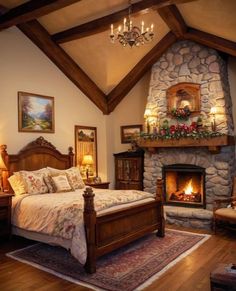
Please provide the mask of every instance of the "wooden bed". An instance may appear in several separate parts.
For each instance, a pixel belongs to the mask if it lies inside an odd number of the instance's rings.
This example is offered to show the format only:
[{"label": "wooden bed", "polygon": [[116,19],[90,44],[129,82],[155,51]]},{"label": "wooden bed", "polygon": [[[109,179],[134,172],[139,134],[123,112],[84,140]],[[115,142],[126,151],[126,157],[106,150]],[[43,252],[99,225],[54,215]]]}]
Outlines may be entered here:
[{"label": "wooden bed", "polygon": [[[84,221],[87,244],[87,260],[85,266],[85,270],[90,273],[96,272],[96,259],[105,254],[145,235],[146,234],[156,230],[158,236],[164,236],[164,220],[162,198],[162,180],[157,180],[156,200],[139,205],[128,207],[101,215],[97,215],[94,206],[94,194],[92,188],[87,187],[84,192]],[[41,136],[34,141],[30,143],[15,155],[8,155],[5,145],[1,147],[3,157],[9,170],[3,177],[4,188],[11,192],[10,186],[8,185],[7,176],[16,171],[24,170],[33,171],[47,166],[62,169],[66,169],[73,166],[73,160],[74,156],[71,146],[67,155],[61,153],[50,143]]]}]

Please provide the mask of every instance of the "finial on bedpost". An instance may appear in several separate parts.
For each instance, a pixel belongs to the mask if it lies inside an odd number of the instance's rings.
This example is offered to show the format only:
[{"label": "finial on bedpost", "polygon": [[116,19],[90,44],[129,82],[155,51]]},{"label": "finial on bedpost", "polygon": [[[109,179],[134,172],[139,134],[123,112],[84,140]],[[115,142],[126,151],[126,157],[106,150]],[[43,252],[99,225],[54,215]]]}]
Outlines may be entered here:
[{"label": "finial on bedpost", "polygon": [[85,188],[83,196],[84,198],[84,211],[87,212],[93,212],[94,210],[94,199],[95,193],[94,195],[93,191],[91,187],[86,187],[86,190]]},{"label": "finial on bedpost", "polygon": [[71,167],[74,165],[74,158],[73,147],[69,147],[68,149],[69,161],[70,165],[68,166]]},{"label": "finial on bedpost", "polygon": [[92,273],[96,272],[96,243],[95,239],[96,227],[96,212],[94,208],[94,197],[95,195],[91,187],[86,187],[86,188],[83,195],[84,199],[84,220],[86,236],[87,246],[87,258],[86,263],[84,267],[88,273]]}]

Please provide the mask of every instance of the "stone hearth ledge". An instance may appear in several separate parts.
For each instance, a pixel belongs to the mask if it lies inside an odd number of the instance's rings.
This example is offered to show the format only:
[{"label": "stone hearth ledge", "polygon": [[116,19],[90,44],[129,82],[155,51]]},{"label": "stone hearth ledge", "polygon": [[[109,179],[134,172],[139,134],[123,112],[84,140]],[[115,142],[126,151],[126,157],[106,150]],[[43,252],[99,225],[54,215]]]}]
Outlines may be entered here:
[{"label": "stone hearth ledge", "polygon": [[211,229],[212,225],[213,213],[213,211],[205,209],[185,207],[173,206],[164,206],[164,210],[166,217],[166,222],[170,224],[173,224],[186,227],[204,229]]}]

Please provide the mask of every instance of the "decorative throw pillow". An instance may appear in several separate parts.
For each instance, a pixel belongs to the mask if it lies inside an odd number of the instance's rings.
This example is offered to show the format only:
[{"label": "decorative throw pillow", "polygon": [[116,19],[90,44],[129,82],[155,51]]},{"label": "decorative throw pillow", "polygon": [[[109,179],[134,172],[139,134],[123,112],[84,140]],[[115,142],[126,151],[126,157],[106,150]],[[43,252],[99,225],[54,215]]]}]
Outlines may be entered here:
[{"label": "decorative throw pillow", "polygon": [[18,172],[18,174],[15,174],[9,177],[8,180],[15,194],[15,195],[19,195],[24,194],[27,192],[26,189],[25,185],[21,177]]},{"label": "decorative throw pillow", "polygon": [[48,188],[44,181],[44,174],[31,172],[27,171],[19,171],[20,175],[23,180],[28,194],[41,194],[48,193]]},{"label": "decorative throw pillow", "polygon": [[54,189],[54,191],[58,193],[63,192],[67,192],[72,191],[74,190],[70,184],[67,178],[66,174],[57,174],[59,175],[55,175],[49,176],[52,182]]},{"label": "decorative throw pillow", "polygon": [[82,178],[80,173],[79,168],[75,167],[71,167],[71,168],[65,170],[61,170],[49,167],[46,168],[50,171],[51,175],[60,174],[66,174],[68,178],[69,182],[73,188],[74,189],[81,189],[85,187],[85,185]]},{"label": "decorative throw pillow", "polygon": [[85,185],[80,173],[79,169],[76,167],[72,167],[68,169],[67,168],[66,173],[70,183],[74,189],[81,189],[85,187]]},{"label": "decorative throw pillow", "polygon": [[48,175],[43,177],[44,181],[47,186],[49,194],[50,193],[54,193],[55,192],[53,183],[52,182],[51,177]]}]

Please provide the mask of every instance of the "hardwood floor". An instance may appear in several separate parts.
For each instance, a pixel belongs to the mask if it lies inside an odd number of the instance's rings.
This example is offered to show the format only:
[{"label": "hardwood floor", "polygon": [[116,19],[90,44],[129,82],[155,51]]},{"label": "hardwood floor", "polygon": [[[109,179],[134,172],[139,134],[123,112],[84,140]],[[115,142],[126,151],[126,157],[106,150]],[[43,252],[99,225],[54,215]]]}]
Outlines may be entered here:
[{"label": "hardwood floor", "polygon": [[[196,250],[167,271],[157,280],[151,285],[144,290],[149,291],[157,290],[164,291],[173,291],[177,290],[182,291],[197,290],[206,291],[210,290],[210,284],[209,280],[210,272],[215,268],[218,263],[229,263],[236,262],[236,231],[220,230],[216,235],[212,235],[209,240],[208,240]],[[11,241],[0,242],[0,291],[25,291],[38,290],[43,291],[47,290],[54,291],[58,291],[63,290],[68,291],[72,290],[81,291],[90,289],[68,282],[43,271],[37,269],[28,265],[13,260],[5,256],[5,253],[20,248],[22,248],[32,243],[29,241],[22,238],[13,237]],[[203,231],[184,229],[185,230],[201,233]],[[172,228],[184,230],[181,228],[167,226]]]}]

